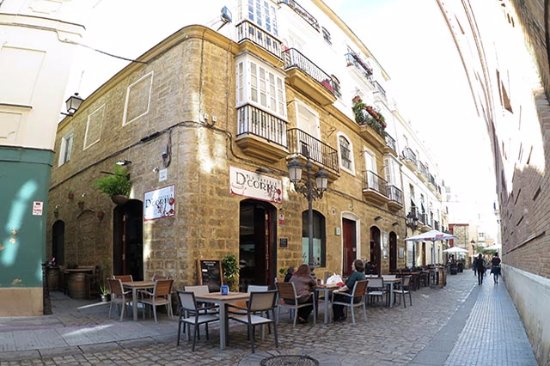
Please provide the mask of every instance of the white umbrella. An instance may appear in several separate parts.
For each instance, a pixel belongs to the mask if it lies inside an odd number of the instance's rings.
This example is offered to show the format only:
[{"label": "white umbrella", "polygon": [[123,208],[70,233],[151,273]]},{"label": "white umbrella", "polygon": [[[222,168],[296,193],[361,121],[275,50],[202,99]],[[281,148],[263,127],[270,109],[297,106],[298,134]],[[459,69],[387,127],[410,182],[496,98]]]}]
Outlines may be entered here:
[{"label": "white umbrella", "polygon": [[442,251],[451,254],[468,253],[468,250],[458,247],[452,247],[450,248]]},{"label": "white umbrella", "polygon": [[436,230],[431,230],[431,231],[407,238],[403,239],[406,241],[420,242],[425,241],[432,241],[434,245],[432,247],[432,262],[435,255],[435,241],[444,240],[457,239],[457,237],[453,235],[449,234]]},{"label": "white umbrella", "polygon": [[502,248],[500,244],[496,244],[483,248],[484,251],[492,251],[490,250],[500,251]]}]

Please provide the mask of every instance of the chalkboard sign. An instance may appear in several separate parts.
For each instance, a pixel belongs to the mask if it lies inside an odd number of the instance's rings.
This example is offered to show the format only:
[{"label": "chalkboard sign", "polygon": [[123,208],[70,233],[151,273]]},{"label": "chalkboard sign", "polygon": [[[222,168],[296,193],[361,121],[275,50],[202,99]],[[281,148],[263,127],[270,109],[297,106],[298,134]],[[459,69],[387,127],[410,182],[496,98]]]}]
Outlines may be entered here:
[{"label": "chalkboard sign", "polygon": [[200,285],[207,285],[210,292],[219,292],[222,284],[222,269],[220,260],[198,260],[198,279]]}]

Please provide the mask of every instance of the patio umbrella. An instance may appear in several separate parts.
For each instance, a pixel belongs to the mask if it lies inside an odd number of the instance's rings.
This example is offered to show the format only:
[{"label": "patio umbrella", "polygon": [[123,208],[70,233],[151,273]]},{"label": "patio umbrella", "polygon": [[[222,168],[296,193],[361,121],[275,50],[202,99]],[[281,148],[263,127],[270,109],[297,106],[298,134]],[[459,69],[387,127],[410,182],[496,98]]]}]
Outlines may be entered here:
[{"label": "patio umbrella", "polygon": [[442,251],[451,254],[457,254],[464,253],[468,253],[468,250],[458,247],[452,247],[450,248]]},{"label": "patio umbrella", "polygon": [[436,230],[432,230],[425,233],[409,237],[410,238],[405,238],[405,241],[421,242],[424,241],[432,241],[433,245],[432,246],[432,262],[435,255],[435,241],[444,240],[457,239],[457,237],[451,234],[444,233],[440,231]]}]

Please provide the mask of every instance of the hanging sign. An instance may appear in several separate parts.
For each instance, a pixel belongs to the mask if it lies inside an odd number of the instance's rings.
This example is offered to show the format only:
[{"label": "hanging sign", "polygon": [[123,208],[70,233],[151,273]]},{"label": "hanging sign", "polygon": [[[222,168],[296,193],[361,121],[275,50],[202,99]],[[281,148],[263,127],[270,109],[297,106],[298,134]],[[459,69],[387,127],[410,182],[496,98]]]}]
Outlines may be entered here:
[{"label": "hanging sign", "polygon": [[257,173],[248,171],[234,167],[230,167],[230,192],[233,194],[244,196],[275,203],[282,203],[282,184],[281,180]]},{"label": "hanging sign", "polygon": [[145,192],[143,201],[144,221],[158,219],[168,217],[175,216],[175,186],[173,185],[162,188],[153,191]]}]

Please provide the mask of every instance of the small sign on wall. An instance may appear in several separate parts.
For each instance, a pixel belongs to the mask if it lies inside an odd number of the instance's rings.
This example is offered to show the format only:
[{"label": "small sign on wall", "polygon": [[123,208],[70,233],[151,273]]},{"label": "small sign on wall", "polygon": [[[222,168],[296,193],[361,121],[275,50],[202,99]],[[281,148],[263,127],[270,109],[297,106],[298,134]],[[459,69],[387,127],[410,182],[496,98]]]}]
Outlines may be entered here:
[{"label": "small sign on wall", "polygon": [[33,204],[32,215],[38,216],[42,216],[43,212],[43,202],[41,201],[33,201]]},{"label": "small sign on wall", "polygon": [[143,205],[144,217],[144,221],[159,219],[161,218],[175,216],[175,185],[164,187],[156,190],[147,192],[144,195]]},{"label": "small sign on wall", "polygon": [[287,248],[288,246],[288,238],[280,238],[280,247],[283,248]]}]

